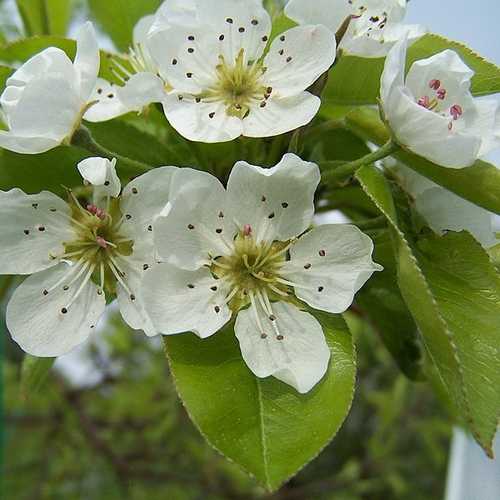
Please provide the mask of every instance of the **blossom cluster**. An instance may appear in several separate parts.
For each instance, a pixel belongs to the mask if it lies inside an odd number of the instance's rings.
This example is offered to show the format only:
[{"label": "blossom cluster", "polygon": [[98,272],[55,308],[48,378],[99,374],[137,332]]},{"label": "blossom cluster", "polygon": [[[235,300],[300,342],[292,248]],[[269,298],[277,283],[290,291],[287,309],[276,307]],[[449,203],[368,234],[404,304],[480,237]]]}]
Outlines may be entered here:
[{"label": "blossom cluster", "polygon": [[[7,325],[14,340],[29,354],[44,357],[60,356],[86,340],[95,328],[109,301],[116,296],[124,322],[149,336],[191,332],[206,339],[232,321],[244,361],[257,377],[274,376],[304,393],[312,389],[327,371],[331,353],[313,309],[339,314],[349,309],[357,292],[380,266],[372,260],[373,241],[353,224],[313,226],[314,196],[320,182],[320,167],[289,152],[272,169],[251,165],[242,158],[232,169],[225,187],[218,178],[197,169],[168,166],[151,169],[122,188],[113,158],[90,157],[77,164],[85,186],[67,192],[67,202],[49,192],[29,195],[18,189],[0,193],[0,274],[30,275],[14,292],[7,309]],[[476,101],[470,93],[471,71],[455,52],[448,50],[413,64],[405,77],[406,47],[426,33],[422,27],[403,24],[406,0],[290,1],[284,12],[299,24],[272,39],[272,19],[259,0],[169,0],[153,15],[140,19],[134,31],[134,42],[126,58],[114,60],[115,84],[99,77],[100,55],[94,28],[87,22],[79,31],[74,61],[58,48],[47,48],[27,61],[8,80],[0,101],[8,130],[0,131],[0,147],[24,154],[37,154],[72,142],[83,121],[103,122],[159,103],[170,125],[187,140],[209,143],[232,141],[242,136],[258,138],[281,135],[308,125],[317,114],[322,101],[314,86],[344,52],[363,57],[387,57],[381,81],[380,108],[385,121],[398,145],[447,168],[464,168],[500,144],[500,114],[497,101]],[[428,198],[433,187],[415,193],[427,199],[418,208],[437,232],[455,227]],[[485,246],[495,244],[490,228]],[[483,234],[466,226],[481,241]]]}]

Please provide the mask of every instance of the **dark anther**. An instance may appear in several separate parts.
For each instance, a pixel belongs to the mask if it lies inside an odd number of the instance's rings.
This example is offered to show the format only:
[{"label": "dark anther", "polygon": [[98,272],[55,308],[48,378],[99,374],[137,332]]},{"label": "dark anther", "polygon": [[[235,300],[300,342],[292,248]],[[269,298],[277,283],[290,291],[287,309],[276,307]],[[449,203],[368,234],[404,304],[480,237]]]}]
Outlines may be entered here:
[{"label": "dark anther", "polygon": [[178,62],[177,59],[174,58],[172,61],[172,65],[177,65]]},{"label": "dark anther", "polygon": [[43,295],[46,296],[50,293],[46,290],[43,290]]},{"label": "dark anther", "polygon": [[190,48],[192,47],[188,48],[188,53],[192,53],[190,54],[194,53],[194,48]]},{"label": "dark anther", "polygon": [[273,88],[271,87],[267,87],[266,92],[267,94],[271,94],[273,90]]},{"label": "dark anther", "polygon": [[276,319],[277,318],[273,315],[270,315],[269,318],[270,321],[274,322]]},{"label": "dark anther", "polygon": [[134,194],[138,194],[138,192],[137,188],[133,187],[135,188],[132,188],[132,193]]},{"label": "dark anther", "polygon": [[278,335],[277,338],[277,340],[282,341],[284,338],[284,336],[282,335]]},{"label": "dark anther", "polygon": [[274,212],[270,214],[269,214],[268,218],[271,219],[273,219],[275,217],[275,213]]},{"label": "dark anther", "polygon": [[152,230],[153,232],[153,228],[150,224],[147,228],[147,230],[151,232]]},{"label": "dark anther", "polygon": [[111,93],[106,96],[110,99],[111,99],[115,96],[113,95],[115,94]]},{"label": "dark anther", "polygon": [[237,30],[241,33],[245,32],[245,28],[243,27],[241,27]]},{"label": "dark anther", "polygon": [[99,95],[102,94],[103,90],[102,88],[98,88],[97,91],[97,92]]},{"label": "dark anther", "polygon": [[69,290],[69,286],[67,285],[66,284],[63,288],[64,291],[68,291]]},{"label": "dark anther", "polygon": [[145,271],[149,269],[149,265],[148,264],[144,264],[143,266],[143,270]]},{"label": "dark anther", "polygon": [[280,49],[282,50],[279,50],[279,55],[284,55],[284,49]]},{"label": "dark anther", "polygon": [[125,216],[126,220],[128,220],[132,219],[132,216],[130,214],[126,214]]},{"label": "dark anther", "polygon": [[49,208],[50,212],[55,213],[53,212],[57,212],[57,209],[55,208],[50,208],[50,210]]},{"label": "dark anther", "polygon": [[266,197],[263,195],[261,199],[262,202],[266,202]]},{"label": "dark anther", "polygon": [[195,39],[196,38],[192,35],[190,35],[189,37],[188,35],[188,40],[190,41],[194,41]]},{"label": "dark anther", "polygon": [[286,202],[284,202],[281,204],[283,208],[288,208],[289,204]]},{"label": "dark anther", "polygon": [[110,182],[109,181],[105,181],[104,184],[105,186],[109,186],[110,184]]},{"label": "dark anther", "polygon": [[319,253],[320,256],[322,257],[326,256],[326,251],[324,250],[320,250]]},{"label": "dark anther", "polygon": [[212,286],[210,289],[213,291],[217,291],[217,286]]},{"label": "dark anther", "polygon": [[130,295],[130,300],[133,301],[135,301],[136,300],[136,296],[133,294]]},{"label": "dark anther", "polygon": [[217,234],[221,234],[223,231],[223,229],[219,228],[217,228],[216,231]]},{"label": "dark anther", "polygon": [[309,263],[305,265],[304,264],[304,269],[308,270],[309,269],[312,267],[310,263]]},{"label": "dark anther", "polygon": [[24,234],[27,235],[31,234],[30,233],[30,231],[26,229],[25,231],[24,229]]},{"label": "dark anther", "polygon": [[212,112],[208,114],[209,118],[213,119],[215,115],[215,112]]},{"label": "dark anther", "polygon": [[196,103],[200,103],[201,102],[201,98],[200,97],[196,97],[195,99]]},{"label": "dark anther", "polygon": [[231,18],[227,18],[226,21],[227,23],[232,24],[233,24],[233,19]]},{"label": "dark anther", "polygon": [[188,284],[188,286],[187,284],[188,288],[193,289],[196,287],[192,284]]},{"label": "dark anther", "polygon": [[191,230],[195,229],[195,226],[192,224],[188,224],[188,226],[187,226],[189,230]]},{"label": "dark anther", "polygon": [[265,102],[267,101],[264,101],[260,103],[260,107],[263,108],[265,107],[267,103]]},{"label": "dark anther", "polygon": [[258,20],[257,19],[253,19],[251,22],[251,24],[255,26],[259,24]]},{"label": "dark anther", "polygon": [[219,218],[224,218],[224,214],[221,210],[218,215]]},{"label": "dark anther", "polygon": [[44,232],[45,231],[45,227],[43,226],[41,226],[37,229],[41,232]]},{"label": "dark anther", "polygon": [[318,288],[318,292],[322,292],[324,289],[324,287],[323,286],[319,286]]},{"label": "dark anther", "polygon": [[33,203],[32,206],[32,208],[37,209],[39,205],[37,204],[39,203]]},{"label": "dark anther", "polygon": [[284,42],[286,38],[285,35],[281,35],[283,36],[280,36],[280,40],[283,42]]},{"label": "dark anther", "polygon": [[219,306],[215,306],[214,310],[215,310],[216,313],[219,313],[220,312],[220,308]]},{"label": "dark anther", "polygon": [[288,58],[287,56],[286,62],[288,63],[292,61],[292,57],[290,55]]},{"label": "dark anther", "polygon": [[261,339],[266,339],[268,337],[267,334],[263,333],[261,335]]},{"label": "dark anther", "polygon": [[219,40],[222,41],[223,41],[225,37],[224,34],[222,34],[219,36]]},{"label": "dark anther", "polygon": [[263,36],[262,39],[263,42],[267,42],[268,40],[268,36]]},{"label": "dark anther", "polygon": [[67,314],[68,311],[67,308],[62,308],[61,311],[62,314]]},{"label": "dark anther", "polygon": [[183,96],[181,95],[179,95],[178,98],[179,101],[182,101],[183,100]]}]

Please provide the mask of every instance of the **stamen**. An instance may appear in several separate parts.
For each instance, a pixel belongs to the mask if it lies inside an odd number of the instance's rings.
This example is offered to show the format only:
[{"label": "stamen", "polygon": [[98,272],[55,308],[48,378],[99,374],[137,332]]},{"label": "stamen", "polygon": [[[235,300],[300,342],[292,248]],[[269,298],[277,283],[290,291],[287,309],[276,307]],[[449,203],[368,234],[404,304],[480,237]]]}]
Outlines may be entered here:
[{"label": "stamen", "polygon": [[457,120],[462,116],[463,112],[463,110],[461,106],[457,104],[454,104],[450,109],[450,113],[453,118],[453,120]]},{"label": "stamen", "polygon": [[429,87],[432,89],[437,91],[441,86],[441,84],[440,80],[436,79],[432,79],[429,83]]}]

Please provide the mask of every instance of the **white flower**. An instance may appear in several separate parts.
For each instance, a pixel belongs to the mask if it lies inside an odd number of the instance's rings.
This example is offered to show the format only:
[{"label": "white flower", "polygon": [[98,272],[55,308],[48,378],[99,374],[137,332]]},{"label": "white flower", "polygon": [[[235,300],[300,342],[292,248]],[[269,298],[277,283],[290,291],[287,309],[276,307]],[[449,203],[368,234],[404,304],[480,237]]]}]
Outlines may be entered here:
[{"label": "white flower", "polygon": [[497,100],[475,100],[470,93],[470,83],[473,73],[462,61],[456,53],[450,50],[446,50],[426,59],[415,62],[411,67],[405,79],[406,45],[404,40],[394,46],[387,58],[381,82],[381,106],[385,119],[399,143],[413,152],[440,165],[451,168],[462,168],[472,165],[477,158],[486,154],[500,145],[500,110]]},{"label": "white flower", "polygon": [[352,15],[350,24],[340,46],[345,52],[364,57],[384,57],[394,44],[402,38],[406,37],[412,42],[424,35],[426,31],[421,25],[406,25],[402,23],[406,10],[406,0],[290,0],[286,6],[285,12],[288,17],[300,24],[322,24],[336,33],[347,18]]},{"label": "white flower", "polygon": [[323,225],[308,231],[314,214],[313,196],[320,179],[319,167],[288,153],[277,166],[267,170],[238,161],[231,173],[226,191],[215,177],[210,177],[175,200],[155,223],[155,248],[163,261],[144,279],[142,290],[144,304],[157,330],[164,334],[192,331],[202,338],[212,335],[237,314],[235,330],[245,362],[257,377],[273,376],[293,386],[301,393],[308,392],[326,373],[330,355],[320,324],[306,309],[306,305],[333,313],[341,313],[351,305],[355,294],[375,271],[382,269],[370,259],[374,245],[368,237],[352,225]]},{"label": "white flower", "polygon": [[123,85],[115,85],[99,77],[91,97],[96,103],[88,109],[84,116],[85,120],[92,122],[106,121],[133,111],[140,112],[149,104],[162,101],[170,89],[167,83],[158,76],[158,69],[150,55],[147,42],[147,34],[154,20],[154,14],[140,19],[134,28],[133,35],[133,45],[130,49],[128,57],[130,68],[126,68],[116,60],[111,61],[113,72]]},{"label": "white flower", "polygon": [[149,49],[158,66],[160,75],[175,89],[163,102],[165,114],[173,127],[187,139],[205,142],[220,142],[232,140],[240,136],[263,137],[281,134],[306,124],[314,117],[320,106],[320,99],[305,90],[332,65],[335,58],[335,40],[330,31],[320,25],[293,28],[275,39],[269,48],[267,55],[263,56],[271,34],[271,19],[259,0],[196,0],[196,22],[179,24],[157,21],[149,33]]},{"label": "white flower", "polygon": [[110,196],[120,193],[120,185],[112,162],[99,158],[91,158],[78,165],[86,181],[98,184],[93,203],[82,204],[71,191],[69,204],[50,192],[29,195],[16,188],[7,192],[0,191],[0,225],[3,229],[0,244],[0,274],[32,274],[15,291],[7,307],[7,326],[14,340],[27,352],[35,356],[49,357],[62,355],[84,341],[94,328],[105,307],[105,293],[116,293],[123,318],[133,329],[143,329],[148,336],[156,333],[143,307],[138,291],[140,281],[153,264],[154,258],[152,226],[155,216],[160,213],[174,193],[181,193],[183,186],[202,175],[190,169],[163,167],[152,170],[130,182],[124,189],[120,197],[115,199]]},{"label": "white flower", "polygon": [[6,88],[0,98],[0,102],[10,131],[0,131],[0,147],[21,153],[35,154],[47,151],[69,140],[80,123],[83,114],[90,103],[90,97],[95,85],[100,64],[98,47],[92,23],[86,23],[80,30],[77,36],[77,53],[73,63],[61,49],[53,47],[47,48],[27,61],[8,79]]},{"label": "white flower", "polygon": [[398,165],[396,171],[406,191],[411,194],[415,201],[415,208],[427,222],[432,230],[438,234],[442,234],[449,230],[459,232],[465,230],[471,233],[482,246],[487,249],[500,243],[496,237],[493,225],[493,214],[486,210],[460,197],[429,180],[403,165]]}]

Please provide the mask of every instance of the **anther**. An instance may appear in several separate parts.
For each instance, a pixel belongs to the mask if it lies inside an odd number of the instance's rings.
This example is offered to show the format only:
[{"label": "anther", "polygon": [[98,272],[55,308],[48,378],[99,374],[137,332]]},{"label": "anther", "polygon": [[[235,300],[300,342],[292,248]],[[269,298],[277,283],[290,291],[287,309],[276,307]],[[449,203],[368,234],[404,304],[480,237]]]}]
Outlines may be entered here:
[{"label": "anther", "polygon": [[187,226],[189,230],[194,230],[195,228],[196,227],[192,224],[188,224],[188,226]]},{"label": "anther", "polygon": [[38,229],[40,232],[44,232],[45,231],[45,227],[43,226],[39,226]]},{"label": "anther", "polygon": [[326,256],[326,251],[324,250],[320,250],[319,253],[320,256],[322,257]]},{"label": "anther", "polygon": [[267,334],[263,333],[261,335],[261,339],[265,339],[269,336]]},{"label": "anther", "polygon": [[133,217],[129,214],[126,214],[125,216],[126,220],[131,220],[132,218]]},{"label": "anther", "polygon": [[194,73],[189,72],[187,74],[186,72],[186,77],[188,78],[192,78],[193,74]]},{"label": "anther", "polygon": [[446,96],[447,91],[446,90],[446,89],[441,88],[437,90],[437,98],[440,100],[444,100]]},{"label": "anther", "polygon": [[222,34],[219,36],[219,40],[222,41],[223,41],[225,37],[224,34]]},{"label": "anther", "polygon": [[61,311],[62,314],[67,314],[68,311],[67,308],[62,308]]},{"label": "anther", "polygon": [[151,232],[153,231],[153,228],[150,224],[147,228],[148,231]]},{"label": "anther", "polygon": [[283,36],[280,36],[280,41],[284,42],[286,38],[285,35],[281,35]]},{"label": "anther", "polygon": [[258,20],[257,19],[253,19],[251,22],[251,24],[255,26],[259,24]]},{"label": "anther", "polygon": [[178,62],[177,59],[174,58],[172,61],[172,65],[177,65]]},{"label": "anther", "polygon": [[133,187],[135,188],[131,188],[133,189],[131,190],[133,194],[138,194],[138,192],[137,188]]},{"label": "anther", "polygon": [[130,300],[133,301],[135,301],[136,300],[136,296],[133,294],[130,295]]},{"label": "anther", "polygon": [[46,290],[46,289],[42,291],[44,292],[42,292],[44,296],[46,296],[50,293]]},{"label": "anther", "polygon": [[220,308],[219,306],[215,306],[214,309],[216,313],[219,313],[220,312]]},{"label": "anther", "polygon": [[262,108],[266,107],[266,103],[267,105],[266,101],[264,101],[260,103],[260,108]]},{"label": "anther", "polygon": [[213,119],[215,115],[215,112],[212,112],[208,114],[209,118]]},{"label": "anther", "polygon": [[276,337],[278,341],[282,341],[284,338],[284,336],[283,335],[279,335]]},{"label": "anther", "polygon": [[284,202],[281,204],[284,209],[288,208],[289,204],[286,202]]},{"label": "anther", "polygon": [[107,243],[105,239],[100,236],[99,235],[96,239],[96,243],[102,248],[106,249],[107,247]]},{"label": "anther", "polygon": [[37,209],[39,205],[37,204],[39,203],[33,203],[32,206],[33,209]]},{"label": "anther", "polygon": [[268,36],[263,36],[262,39],[263,42],[267,42],[268,40]]},{"label": "anther", "polygon": [[216,231],[217,234],[221,234],[223,231],[223,229],[221,228],[217,228]]},{"label": "anther", "polygon": [[106,96],[110,99],[111,99],[115,96],[113,95],[115,94],[111,93]]},{"label": "anther", "polygon": [[270,315],[269,318],[270,321],[274,322],[276,319],[277,318],[273,315]]},{"label": "anther", "polygon": [[105,185],[106,187],[110,185],[110,182],[109,181],[105,181],[104,183],[104,187]]},{"label": "anther", "polygon": [[313,266],[309,263],[308,262],[305,266],[304,264],[304,269],[308,270],[309,269]]},{"label": "anther", "polygon": [[270,214],[269,213],[268,219],[273,219],[275,217],[275,213],[274,212]]},{"label": "anther", "polygon": [[243,234],[246,238],[247,237],[251,236],[252,232],[252,226],[249,224],[245,224],[243,228]]},{"label": "anther", "polygon": [[24,234],[27,235],[31,234],[30,233],[30,231],[26,229],[25,231],[24,229]]},{"label": "anther", "polygon": [[218,215],[219,218],[224,218],[224,214],[221,210]]},{"label": "anther", "polygon": [[287,56],[286,62],[288,63],[292,61],[292,57],[290,55],[288,58]]},{"label": "anther", "polygon": [[188,53],[192,54],[193,52],[194,54],[194,48],[191,48],[191,47],[187,49]]},{"label": "anther", "polygon": [[271,94],[273,90],[273,88],[271,87],[267,87],[266,92],[267,94]]},{"label": "anther", "polygon": [[67,285],[63,286],[63,290],[66,291],[70,290],[69,289],[69,287],[70,286]]},{"label": "anther", "polygon": [[195,287],[196,286],[192,284],[188,284],[187,287],[191,289],[194,289]]},{"label": "anther", "polygon": [[213,291],[217,291],[217,286],[212,286],[210,289]]},{"label": "anther", "polygon": [[233,19],[231,18],[227,18],[226,21],[228,24],[233,24]]},{"label": "anther", "polygon": [[261,199],[262,202],[266,202],[266,197],[263,195]]},{"label": "anther", "polygon": [[440,80],[436,79],[432,79],[429,83],[429,87],[432,89],[437,91],[441,86],[441,84]]},{"label": "anther", "polygon": [[319,286],[318,288],[318,292],[322,293],[321,292],[325,289],[324,288],[323,286]]},{"label": "anther", "polygon": [[191,35],[189,36],[188,37],[188,41],[194,41],[195,39],[196,38],[192,35]]},{"label": "anther", "polygon": [[280,49],[279,51],[279,55],[284,55],[284,49]]},{"label": "anther", "polygon": [[459,117],[462,116],[463,112],[463,110],[461,106],[457,104],[454,104],[450,109],[450,113],[454,120],[458,120]]},{"label": "anther", "polygon": [[149,265],[148,264],[144,264],[143,266],[143,270],[145,271],[149,269]]}]

